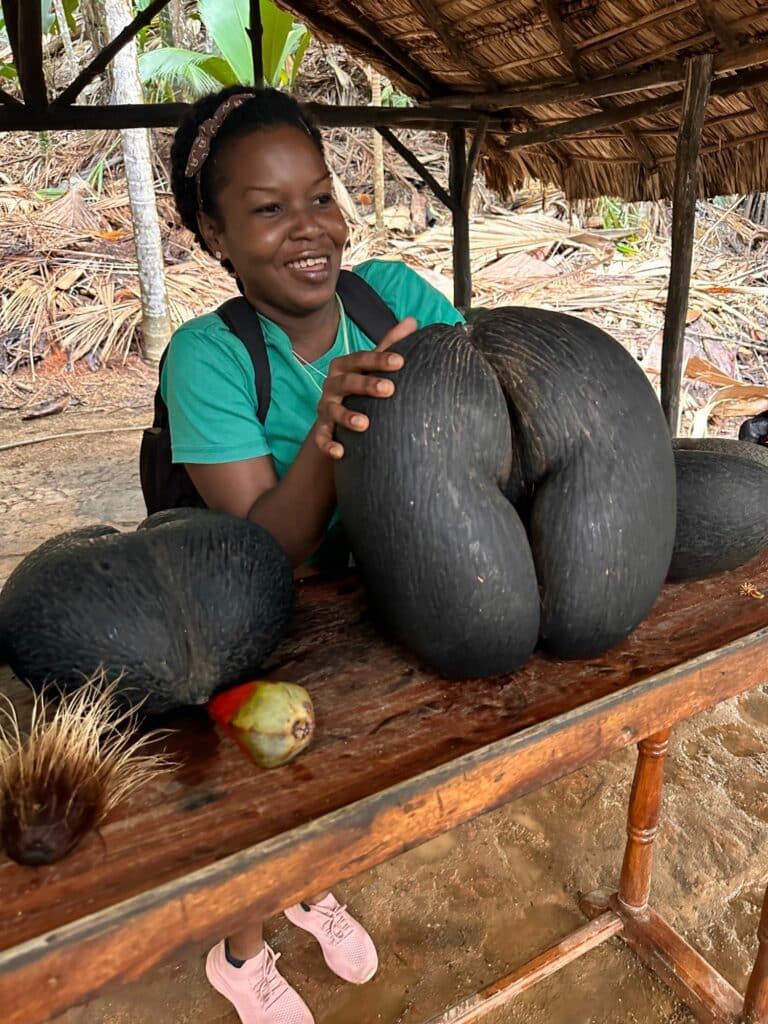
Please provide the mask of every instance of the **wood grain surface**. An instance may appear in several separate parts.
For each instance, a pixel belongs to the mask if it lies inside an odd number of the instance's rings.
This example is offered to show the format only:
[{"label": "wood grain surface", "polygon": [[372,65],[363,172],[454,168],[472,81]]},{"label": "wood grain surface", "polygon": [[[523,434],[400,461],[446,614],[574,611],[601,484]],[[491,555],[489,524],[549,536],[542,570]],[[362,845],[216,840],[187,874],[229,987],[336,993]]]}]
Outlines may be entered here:
[{"label": "wood grain surface", "polygon": [[649,618],[626,642],[598,659],[567,663],[537,655],[514,676],[457,683],[438,680],[376,634],[355,579],[303,581],[292,632],[273,658],[267,675],[306,685],[315,701],[319,729],[313,746],[290,765],[268,772],[255,768],[229,739],[218,734],[203,712],[188,712],[164,723],[177,730],[168,746],[180,767],[143,789],[67,859],[48,868],[28,869],[0,859],[0,1004],[6,1024],[36,1024],[112,982],[133,978],[190,943],[212,940],[241,923],[246,913],[272,914],[306,893],[348,878],[456,825],[768,679],[768,602],[743,595],[740,584],[749,582],[768,593],[768,558],[706,582],[666,586]]}]

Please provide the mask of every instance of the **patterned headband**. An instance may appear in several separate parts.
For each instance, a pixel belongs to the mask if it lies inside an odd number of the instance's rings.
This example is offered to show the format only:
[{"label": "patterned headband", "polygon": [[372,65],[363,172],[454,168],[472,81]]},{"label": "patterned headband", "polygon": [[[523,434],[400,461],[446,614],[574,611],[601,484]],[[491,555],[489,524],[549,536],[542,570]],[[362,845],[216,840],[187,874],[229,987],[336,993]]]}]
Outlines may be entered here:
[{"label": "patterned headband", "polygon": [[203,166],[208,157],[213,140],[226,119],[232,111],[254,97],[254,93],[242,92],[230,96],[224,103],[220,105],[212,116],[201,124],[190,151],[185,169],[185,177],[196,177],[198,196],[198,205],[202,206],[201,201],[199,182],[199,176]]},{"label": "patterned headband", "polygon": [[[185,177],[194,178],[198,210],[202,210],[201,171],[209,155],[212,143],[230,113],[249,100],[256,98],[254,92],[240,92],[232,95],[220,105],[212,116],[201,124],[191,148],[185,169]],[[310,126],[304,117],[300,117],[300,122],[303,128],[311,138],[312,134]]]}]

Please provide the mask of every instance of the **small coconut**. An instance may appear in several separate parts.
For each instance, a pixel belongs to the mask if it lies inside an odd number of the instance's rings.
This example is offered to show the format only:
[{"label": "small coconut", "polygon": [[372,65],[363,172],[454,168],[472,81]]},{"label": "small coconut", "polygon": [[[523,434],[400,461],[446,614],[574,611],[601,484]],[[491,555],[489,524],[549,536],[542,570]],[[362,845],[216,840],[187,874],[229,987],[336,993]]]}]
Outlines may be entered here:
[{"label": "small coconut", "polygon": [[157,731],[136,737],[137,708],[127,709],[117,696],[118,680],[108,681],[101,672],[76,689],[63,694],[49,686],[35,696],[29,730],[23,733],[14,704],[4,695],[0,695],[0,841],[9,857],[21,864],[35,866],[53,863],[66,856],[91,829],[96,828],[113,808],[129,794],[172,765],[160,755],[148,752],[147,747],[161,735]]},{"label": "small coconut", "polygon": [[231,719],[231,726],[239,742],[245,747],[252,758],[260,767],[271,768],[285,764],[307,747],[314,735],[315,721],[313,705],[309,694],[301,685],[284,682],[258,681],[253,686],[249,694]]}]

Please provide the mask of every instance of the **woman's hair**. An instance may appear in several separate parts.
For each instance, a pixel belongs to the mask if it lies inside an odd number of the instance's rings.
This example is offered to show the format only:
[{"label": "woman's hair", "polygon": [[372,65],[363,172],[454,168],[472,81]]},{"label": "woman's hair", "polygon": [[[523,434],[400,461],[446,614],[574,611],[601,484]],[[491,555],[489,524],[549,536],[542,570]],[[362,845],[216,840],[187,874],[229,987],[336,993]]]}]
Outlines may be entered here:
[{"label": "woman's hair", "polygon": [[[201,98],[189,110],[177,129],[171,149],[171,185],[177,209],[183,224],[191,231],[202,248],[209,251],[198,225],[198,212],[202,210],[214,217],[218,216],[216,200],[221,181],[216,169],[216,157],[231,141],[261,130],[287,125],[295,127],[308,135],[321,154],[324,155],[321,135],[311,118],[298,102],[287,94],[272,88],[256,89],[235,85]],[[211,119],[219,108],[229,97],[242,93],[251,94],[252,98],[236,107],[227,115],[211,140],[207,156],[197,176],[188,176],[187,165],[192,148],[203,124]]]}]

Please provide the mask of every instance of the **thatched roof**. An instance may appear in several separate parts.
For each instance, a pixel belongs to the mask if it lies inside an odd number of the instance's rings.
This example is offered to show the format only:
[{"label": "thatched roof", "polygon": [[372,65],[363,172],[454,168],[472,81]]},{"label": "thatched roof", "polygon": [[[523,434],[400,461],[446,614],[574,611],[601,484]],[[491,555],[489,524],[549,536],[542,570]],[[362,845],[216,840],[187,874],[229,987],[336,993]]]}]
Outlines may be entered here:
[{"label": "thatched roof", "polygon": [[[494,114],[481,163],[489,184],[505,192],[533,176],[559,185],[571,198],[613,194],[630,200],[671,196],[685,58],[705,52],[715,53],[715,79],[703,129],[700,189],[706,195],[768,190],[768,3],[757,0],[542,0],[353,0],[278,0],[324,39],[341,43],[374,65],[417,101],[468,106]],[[594,124],[596,114],[604,121],[616,120],[611,108],[667,97],[666,110],[639,113],[623,124]],[[592,118],[579,134],[544,143],[535,141],[543,130],[578,117]]]}]

